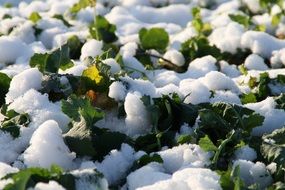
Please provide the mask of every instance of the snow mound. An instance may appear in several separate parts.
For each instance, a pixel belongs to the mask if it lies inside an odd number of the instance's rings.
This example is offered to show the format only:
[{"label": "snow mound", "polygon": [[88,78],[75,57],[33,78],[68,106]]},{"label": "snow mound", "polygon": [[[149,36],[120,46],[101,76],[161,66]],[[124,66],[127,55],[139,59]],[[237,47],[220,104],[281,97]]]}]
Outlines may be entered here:
[{"label": "snow mound", "polygon": [[49,120],[42,124],[34,133],[30,141],[30,146],[26,150],[21,157],[26,165],[29,167],[37,167],[50,168],[54,164],[58,165],[65,169],[69,169],[73,168],[73,159],[75,158],[75,154],[70,152],[70,151],[63,141],[62,132],[57,123],[53,120]]}]

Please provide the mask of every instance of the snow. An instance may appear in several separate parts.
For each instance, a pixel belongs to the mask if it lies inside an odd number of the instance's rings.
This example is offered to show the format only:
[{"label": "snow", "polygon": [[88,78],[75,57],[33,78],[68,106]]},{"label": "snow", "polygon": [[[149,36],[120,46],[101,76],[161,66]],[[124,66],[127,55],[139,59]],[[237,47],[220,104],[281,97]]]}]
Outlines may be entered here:
[{"label": "snow", "polygon": [[117,63],[115,59],[109,58],[110,59],[106,59],[102,62],[111,67],[110,70],[110,71],[112,74],[116,74],[116,73],[120,72],[121,68],[119,64],[120,63]]},{"label": "snow", "polygon": [[215,71],[211,71],[206,74],[205,77],[199,79],[204,85],[208,87],[208,89],[209,89],[213,91],[220,90],[229,90],[235,93],[239,94],[239,90],[237,86],[233,80],[224,74],[220,72]]},{"label": "snow", "polygon": [[155,183],[152,185],[147,186],[140,188],[137,189],[142,190],[148,190],[155,189],[170,190],[177,187],[182,189],[183,190],[196,189],[203,190],[201,189],[206,189],[221,190],[222,188],[220,187],[219,180],[219,176],[214,172],[208,169],[194,168],[187,168],[174,173],[171,179],[166,180]]},{"label": "snow", "polygon": [[153,162],[133,172],[127,177],[127,181],[128,189],[130,190],[134,190],[140,187],[151,185],[157,182],[169,179],[171,178],[171,175],[165,173],[165,171],[162,166],[162,165]]},{"label": "snow", "polygon": [[285,112],[279,109],[275,109],[276,103],[272,97],[268,97],[268,98],[262,101],[257,103],[252,103],[244,105],[248,108],[251,109],[264,116],[265,118],[264,122],[263,122],[262,126],[254,128],[252,132],[253,135],[260,136],[265,133],[270,133],[276,129],[282,128],[284,126],[285,122]]},{"label": "snow", "polygon": [[63,141],[62,132],[57,123],[52,120],[48,120],[38,127],[38,129],[34,132],[32,137],[30,141],[30,146],[26,150],[20,157],[23,161],[26,166],[31,167],[37,167],[50,168],[54,164],[58,165],[67,170],[73,168],[73,160],[75,157],[75,153],[71,153],[70,151]]},{"label": "snow", "polygon": [[238,160],[233,163],[233,168],[239,166],[240,170],[240,175],[241,179],[246,183],[244,184],[248,185],[248,186],[253,184],[256,183],[261,186],[259,187],[263,189],[264,189],[269,185],[271,184],[272,180],[271,176],[267,170],[265,165],[263,163],[259,162],[254,163],[250,161],[242,160]]},{"label": "snow", "polygon": [[63,131],[66,132],[68,123],[70,122],[70,120],[61,110],[60,105],[55,104],[50,102],[47,95],[43,95],[33,89],[31,89],[28,91],[23,95],[17,98],[14,102],[9,105],[8,109],[10,110],[14,110],[19,113],[27,113],[31,118],[32,124],[31,122],[30,127],[32,127],[36,128],[43,123],[48,120],[55,120]]},{"label": "snow", "polygon": [[114,185],[119,183],[121,179],[122,179],[127,176],[126,175],[128,171],[131,167],[133,163],[135,160],[135,155],[134,157],[135,152],[133,148],[126,144],[122,144],[120,151],[116,150],[112,150],[109,155],[107,155],[101,163],[96,162],[95,165],[98,171],[99,171],[104,174],[105,177],[108,181],[110,185]]},{"label": "snow", "polygon": [[272,57],[270,58],[270,62],[273,68],[281,68],[284,64],[285,66],[285,48],[281,48],[283,49],[277,50],[272,52]]},{"label": "snow", "polygon": [[0,179],[1,179],[8,174],[15,173],[19,171],[17,168],[14,168],[7,164],[2,162],[0,162]]},{"label": "snow", "polygon": [[[59,70],[59,75],[72,75],[79,78],[88,66],[84,59],[101,55],[108,47],[103,42],[94,39],[90,36],[88,27],[93,21],[95,13],[106,17],[108,21],[116,26],[117,41],[111,45],[116,47],[116,57],[111,52],[107,58],[101,61],[110,67],[110,87],[104,93],[115,101],[114,107],[104,111],[105,117],[94,125],[102,129],[124,133],[134,140],[141,135],[146,135],[153,130],[151,114],[142,101],[141,97],[159,98],[165,95],[177,94],[183,102],[193,104],[223,102],[245,106],[264,116],[265,121],[251,132],[253,136],[261,136],[285,125],[285,113],[283,109],[276,109],[275,97],[285,92],[284,84],[268,84],[273,96],[259,102],[241,105],[240,95],[252,91],[248,85],[249,78],[256,77],[258,81],[260,73],[267,72],[272,79],[285,72],[285,43],[284,39],[285,30],[284,19],[276,26],[272,26],[272,16],[282,11],[277,5],[273,6],[270,13],[261,7],[258,0],[201,0],[116,0],[112,1],[98,0],[95,9],[91,7],[82,8],[77,14],[71,14],[69,10],[79,0],[59,1],[55,0],[39,1],[0,0],[0,34],[0,62],[1,72],[6,74],[12,79],[9,90],[4,98],[9,110],[29,114],[31,122],[28,126],[20,127],[20,136],[14,139],[8,132],[0,131],[0,178],[10,173],[14,173],[22,169],[36,166],[49,168],[51,164],[57,164],[76,177],[76,189],[89,190],[114,188],[147,190],[152,189],[164,190],[181,189],[221,189],[219,182],[220,176],[209,168],[213,153],[204,151],[196,144],[186,144],[162,148],[149,154],[159,153],[164,163],[153,162],[136,169],[132,168],[134,162],[147,153],[127,144],[122,144],[120,149],[110,151],[101,161],[88,157],[80,157],[71,152],[64,141],[63,136],[69,129],[70,118],[61,111],[61,102],[51,102],[47,94],[40,93],[44,76],[51,73],[42,73],[36,68],[30,68],[29,61],[34,53],[48,53],[64,44],[72,36],[77,36],[84,45],[78,51],[80,58],[74,61],[74,66],[66,70]],[[224,52],[234,55],[241,51],[250,54],[239,62],[247,68],[247,74],[242,74],[236,65],[232,65],[232,59],[211,56],[204,52],[206,56],[197,58],[188,62],[181,52],[181,44],[194,37],[200,35],[193,26],[191,8],[200,6],[203,23],[209,24],[212,30],[211,34],[206,36],[210,43]],[[241,177],[247,186],[258,183],[263,190],[273,182],[271,175],[276,171],[277,163],[257,162],[257,151],[247,144],[235,150],[230,159],[230,166],[240,165]],[[155,69],[150,71],[136,58],[137,51],[141,49],[138,32],[142,28],[151,28],[158,27],[165,29],[169,36],[169,44],[165,51],[149,50],[147,53],[163,57],[178,67],[187,69],[183,74],[163,68],[159,63],[160,59],[152,57],[151,61]],[[228,14],[247,15],[249,11],[253,23],[249,28],[231,20]],[[175,132],[175,141],[181,135],[194,135],[199,118],[194,126],[184,123]],[[64,189],[60,184],[54,181],[36,183],[34,189]],[[42,18],[34,24],[28,17],[34,12],[38,12]],[[57,14],[62,16],[73,26],[67,27],[62,20],[52,17]],[[0,180],[0,189],[4,189],[5,185],[12,182],[11,180]],[[257,31],[255,26],[266,26],[265,32]],[[13,8],[4,8],[4,2],[15,4]],[[67,84],[67,77],[61,76],[61,85]],[[124,109],[126,116],[116,117]],[[5,117],[0,114],[0,120]]]},{"label": "snow", "polygon": [[93,39],[89,41],[84,44],[81,50],[81,55],[80,60],[84,60],[86,58],[90,56],[93,57],[95,57],[103,53],[102,49],[103,45],[102,41],[93,40]]},{"label": "snow", "polygon": [[167,173],[173,173],[178,170],[182,168],[193,167],[201,167],[201,168],[209,165],[210,163],[211,154],[203,151],[198,145],[192,144],[186,145],[188,144],[183,144],[185,145],[180,145],[171,149],[169,149],[162,151],[158,153],[160,155],[164,162],[163,161],[163,166],[165,169]]},{"label": "snow", "polygon": [[228,52],[234,54],[236,53],[238,48],[241,48],[241,43],[240,45],[241,38],[244,32],[244,28],[240,24],[232,22],[233,23],[231,23],[224,27],[215,28],[209,37],[209,39],[210,43],[215,45],[223,52]]},{"label": "snow", "polygon": [[116,100],[117,101],[123,101],[125,98],[127,91],[126,87],[124,86],[122,82],[116,81],[111,84],[109,88],[109,92],[108,96]]},{"label": "snow", "polygon": [[249,55],[246,59],[244,64],[247,69],[252,70],[261,70],[261,71],[269,69],[268,68],[268,67],[265,63],[263,58],[256,54],[253,54]]},{"label": "snow", "polygon": [[190,79],[191,78],[199,78],[206,75],[208,72],[213,71],[217,71],[217,68],[215,64],[216,64],[217,60],[213,57],[209,55],[210,56],[201,57],[203,58],[198,58],[194,60],[189,64],[188,71],[186,72]]},{"label": "snow", "polygon": [[240,159],[245,160],[253,161],[257,158],[257,154],[255,150],[247,145],[245,146],[244,146],[238,149],[234,152],[235,159],[238,160]]},{"label": "snow", "polygon": [[29,57],[32,53],[31,49],[23,42],[18,38],[14,37],[2,36],[0,38],[0,47],[1,51],[0,58],[0,63],[3,64],[14,63],[18,58],[23,57]]},{"label": "snow", "polygon": [[41,87],[42,78],[43,76],[41,72],[36,68],[33,68],[25,70],[14,77],[13,78],[10,84],[9,92],[7,93],[6,98],[6,103],[10,103],[12,102],[19,97],[25,94],[28,90],[32,89],[39,90]]},{"label": "snow", "polygon": [[185,79],[180,82],[179,89],[184,96],[185,97],[186,97],[184,101],[185,103],[198,104],[204,102],[208,102],[211,95],[211,93],[207,87],[202,83],[198,80]]},{"label": "snow", "polygon": [[266,58],[270,58],[272,54],[273,51],[281,49],[285,47],[285,42],[282,40],[276,38],[264,32],[250,31],[248,31],[244,33],[241,40],[241,44],[243,48],[249,48],[252,52],[253,53],[258,54],[263,57]]},{"label": "snow", "polygon": [[172,63],[175,64],[175,65],[180,67],[184,65],[185,61],[184,57],[183,56],[179,51],[175,50],[169,50],[164,54],[163,58],[167,59],[168,60]]},{"label": "snow", "polygon": [[55,181],[51,181],[53,180],[49,181],[48,183],[43,183],[41,182],[36,184],[36,187],[35,185],[34,190],[56,190],[54,189],[59,190],[65,190],[65,188],[64,188]]},{"label": "snow", "polygon": [[76,189],[85,190],[99,190],[97,189],[104,190],[108,190],[108,183],[106,179],[101,176],[101,174],[97,173],[97,170],[93,169],[77,169],[79,170],[74,170],[70,173],[72,173],[72,175],[76,177]]},{"label": "snow", "polygon": [[144,134],[151,129],[149,118],[149,114],[146,109],[146,108],[141,100],[142,96],[138,93],[128,93],[125,99],[124,107],[125,109],[126,115],[127,115],[125,120],[127,129],[128,129],[128,134],[132,136]]}]

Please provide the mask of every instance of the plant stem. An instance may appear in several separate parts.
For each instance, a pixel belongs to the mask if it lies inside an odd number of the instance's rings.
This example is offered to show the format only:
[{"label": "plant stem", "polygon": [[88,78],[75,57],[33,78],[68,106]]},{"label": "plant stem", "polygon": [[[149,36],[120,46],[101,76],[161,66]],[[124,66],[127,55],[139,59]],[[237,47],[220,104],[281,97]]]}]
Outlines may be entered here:
[{"label": "plant stem", "polygon": [[162,56],[157,55],[146,52],[140,52],[136,54],[139,55],[147,55],[151,57],[160,59],[164,62],[160,62],[160,65],[167,69],[173,70],[179,73],[185,72],[185,69],[182,67],[180,67],[174,64],[174,63],[167,59],[162,57]]}]

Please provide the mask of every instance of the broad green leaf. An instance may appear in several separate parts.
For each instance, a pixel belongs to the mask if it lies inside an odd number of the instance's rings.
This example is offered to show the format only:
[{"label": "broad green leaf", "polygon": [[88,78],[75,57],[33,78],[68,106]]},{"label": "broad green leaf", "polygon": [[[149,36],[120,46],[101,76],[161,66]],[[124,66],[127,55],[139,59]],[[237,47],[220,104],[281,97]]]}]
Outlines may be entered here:
[{"label": "broad green leaf", "polygon": [[104,17],[100,15],[99,14],[96,18],[95,22],[90,25],[89,27],[89,31],[92,37],[97,40],[101,40],[105,42],[106,43],[111,43],[117,41],[118,38],[117,37],[115,33],[116,31],[116,26],[108,22],[108,20]]},{"label": "broad green leaf", "polygon": [[2,73],[0,73],[0,105],[1,107],[4,103],[5,105],[5,97],[9,90],[11,80],[6,74]]},{"label": "broad green leaf", "polygon": [[284,85],[285,83],[285,75],[283,75],[279,74],[278,76],[277,74],[277,82],[279,82],[279,83]]},{"label": "broad green leaf", "polygon": [[215,46],[210,44],[207,38],[202,36],[198,36],[196,37],[190,38],[190,39],[181,44],[181,48],[180,51],[183,55],[185,58],[187,63],[188,62],[195,60],[194,59],[202,57],[207,55],[211,55],[219,60],[222,58],[222,54],[220,50]]},{"label": "broad green leaf", "polygon": [[149,29],[143,28],[139,31],[139,35],[140,43],[141,45],[144,50],[154,49],[158,51],[165,51],[166,47],[167,47],[169,42],[169,38],[168,34],[164,29],[160,28],[153,28]]},{"label": "broad green leaf", "polygon": [[252,23],[252,21],[251,21],[249,16],[243,15],[237,15],[229,14],[230,19],[233,21],[238,23],[242,25],[246,28],[248,28]]},{"label": "broad green leaf", "polygon": [[251,92],[247,94],[242,94],[241,99],[242,104],[253,103],[257,102],[256,97],[254,93]]},{"label": "broad green leaf", "polygon": [[284,160],[285,156],[285,137],[284,139],[285,133],[285,127],[282,127],[284,128],[274,130],[271,134],[266,134],[262,136],[262,140],[263,140],[261,147],[261,152],[264,158],[270,163],[270,162],[274,162],[278,164],[277,165],[282,167],[285,168],[285,164]]},{"label": "broad green leaf", "polygon": [[40,13],[36,12],[32,12],[30,16],[29,15],[29,20],[30,20],[34,23],[36,23],[43,18],[38,14]]},{"label": "broad green leaf", "polygon": [[[12,179],[14,183],[10,183],[4,187],[4,190],[25,190],[31,188],[33,188],[36,184],[40,182],[44,182],[45,183],[50,181],[51,180],[56,181],[61,185],[66,188],[71,190],[75,190],[75,177],[74,177],[70,174],[65,174],[61,168],[57,166],[52,166],[50,170],[49,170],[42,168],[31,168],[20,170],[19,172],[15,173],[9,174],[2,178],[3,179]],[[67,184],[66,179],[68,179],[68,183]]]},{"label": "broad green leaf", "polygon": [[69,47],[70,51],[70,58],[73,59],[79,59],[81,54],[81,51],[83,44],[80,40],[76,35],[69,37],[67,43]]},{"label": "broad green leaf", "polygon": [[278,25],[281,21],[281,19],[283,15],[283,13],[279,13],[272,16],[271,24],[274,26],[278,26]]},{"label": "broad green leaf", "polygon": [[77,98],[76,96],[72,96],[66,101],[62,101],[62,111],[75,121],[72,122],[73,126],[64,136],[64,138],[70,150],[76,152],[77,155],[82,156],[89,156],[97,160],[102,160],[104,156],[108,154],[111,150],[120,148],[122,143],[127,143],[131,141],[126,135],[116,132],[110,132],[107,130],[98,128],[93,125],[104,116],[103,112],[97,109],[92,106],[89,100]]},{"label": "broad green leaf", "polygon": [[206,135],[206,136],[200,139],[198,144],[199,144],[200,147],[205,151],[217,151],[218,149],[213,143],[210,138]]},{"label": "broad green leaf", "polygon": [[[2,106],[1,114],[2,113],[5,117],[3,121],[1,121],[1,122],[0,130],[10,133],[12,137],[16,138],[19,137],[20,133],[20,128],[23,127],[27,127],[30,122],[30,118],[29,118],[28,114],[20,114],[12,110],[7,111],[7,110],[4,111]],[[4,106],[5,108],[5,105]]]},{"label": "broad green leaf", "polygon": [[192,135],[180,135],[177,140],[178,145],[179,144],[192,143],[193,142],[193,138]]},{"label": "broad green leaf", "polygon": [[78,98],[74,95],[71,95],[69,99],[65,101],[64,99],[62,102],[62,111],[68,116],[76,122],[80,122],[82,117],[84,118],[89,126],[90,127],[96,122],[100,120],[104,117],[104,113],[100,110],[92,106],[91,103],[88,99]]},{"label": "broad green leaf", "polygon": [[70,60],[69,55],[69,49],[68,44],[66,44],[61,47],[55,50],[50,53],[40,54],[36,53],[30,60],[30,66],[33,67],[38,67],[41,72],[44,72],[57,73],[59,69],[65,70],[73,66],[74,65],[72,61]]}]

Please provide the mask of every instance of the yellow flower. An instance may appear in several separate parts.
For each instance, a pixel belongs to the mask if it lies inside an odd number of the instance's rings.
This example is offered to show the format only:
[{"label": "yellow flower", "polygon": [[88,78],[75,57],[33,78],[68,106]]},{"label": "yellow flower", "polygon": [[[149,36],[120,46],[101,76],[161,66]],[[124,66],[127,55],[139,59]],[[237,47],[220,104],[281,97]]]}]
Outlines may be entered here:
[{"label": "yellow flower", "polygon": [[99,84],[103,78],[100,74],[100,73],[96,66],[94,65],[90,67],[83,71],[83,76],[87,77],[88,78],[93,81],[95,81],[96,84]]}]

